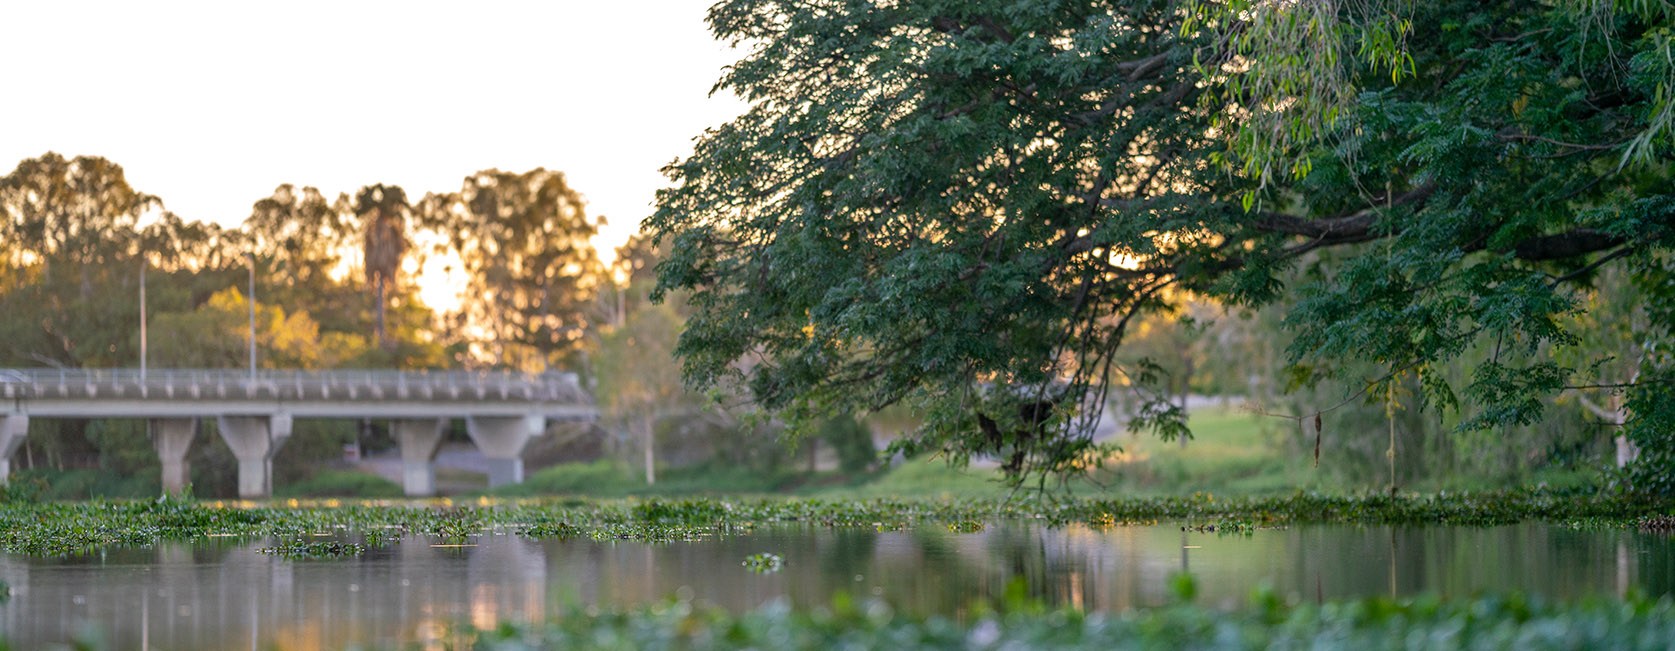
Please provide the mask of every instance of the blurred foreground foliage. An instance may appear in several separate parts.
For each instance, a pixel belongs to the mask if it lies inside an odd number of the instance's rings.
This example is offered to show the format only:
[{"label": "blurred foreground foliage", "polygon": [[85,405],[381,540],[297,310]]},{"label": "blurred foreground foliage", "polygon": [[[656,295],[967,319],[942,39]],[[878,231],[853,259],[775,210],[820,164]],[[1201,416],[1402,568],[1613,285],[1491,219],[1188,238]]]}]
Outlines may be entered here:
[{"label": "blurred foreground foliage", "polygon": [[678,601],[638,609],[606,611],[580,610],[541,624],[507,623],[491,630],[464,630],[470,649],[641,649],[648,648],[737,649],[763,648],[792,649],[869,648],[912,649],[1307,649],[1357,651],[1388,649],[1665,649],[1675,644],[1675,601],[1631,596],[1622,599],[1596,598],[1569,604],[1547,602],[1515,594],[1445,602],[1433,597],[1399,600],[1376,598],[1291,606],[1270,593],[1258,592],[1249,606],[1231,611],[1187,604],[1109,614],[1050,608],[1021,598],[996,605],[976,603],[960,618],[898,613],[882,602],[835,596],[829,608],[795,609],[777,603],[739,615]]}]

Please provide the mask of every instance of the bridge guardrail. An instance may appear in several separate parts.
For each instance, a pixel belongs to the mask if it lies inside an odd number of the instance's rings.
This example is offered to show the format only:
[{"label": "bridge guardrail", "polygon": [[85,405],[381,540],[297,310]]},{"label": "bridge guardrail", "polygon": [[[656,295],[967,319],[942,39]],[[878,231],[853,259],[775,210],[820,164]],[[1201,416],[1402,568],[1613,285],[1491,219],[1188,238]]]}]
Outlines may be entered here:
[{"label": "bridge guardrail", "polygon": [[524,374],[507,371],[403,371],[357,370],[310,371],[260,370],[256,372],[222,369],[92,369],[0,368],[0,399],[75,399],[112,398],[203,399],[444,401],[448,400],[593,403],[573,373]]}]

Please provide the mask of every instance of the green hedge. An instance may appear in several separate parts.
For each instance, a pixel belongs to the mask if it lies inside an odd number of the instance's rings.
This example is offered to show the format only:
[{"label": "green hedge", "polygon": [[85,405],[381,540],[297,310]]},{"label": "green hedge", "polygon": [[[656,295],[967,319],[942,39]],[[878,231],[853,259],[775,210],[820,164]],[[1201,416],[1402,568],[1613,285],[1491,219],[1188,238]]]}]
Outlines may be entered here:
[{"label": "green hedge", "polygon": [[279,497],[338,497],[389,498],[402,497],[405,493],[400,485],[382,477],[365,473],[350,471],[321,471],[309,478],[289,485],[280,486],[275,489],[275,495]]}]

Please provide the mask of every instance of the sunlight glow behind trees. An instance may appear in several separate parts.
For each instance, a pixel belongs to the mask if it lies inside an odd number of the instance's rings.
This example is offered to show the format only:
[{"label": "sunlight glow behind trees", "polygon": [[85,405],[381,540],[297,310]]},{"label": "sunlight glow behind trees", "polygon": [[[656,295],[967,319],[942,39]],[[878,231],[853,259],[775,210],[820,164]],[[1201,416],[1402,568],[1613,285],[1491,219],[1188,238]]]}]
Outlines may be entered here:
[{"label": "sunlight glow behind trees", "polygon": [[0,122],[11,126],[0,140],[0,170],[47,151],[106,157],[123,165],[136,186],[169,198],[168,209],[187,219],[233,226],[247,215],[252,197],[267,196],[280,179],[319,188],[329,197],[377,181],[402,186],[415,199],[428,192],[456,190],[462,170],[489,169],[563,169],[586,194],[590,214],[610,217],[597,245],[605,261],[650,211],[661,165],[689,151],[691,135],[736,115],[742,106],[728,94],[706,97],[719,70],[736,56],[711,38],[702,22],[706,3],[673,0],[633,3],[557,3],[520,1],[475,2],[467,7],[407,2],[294,2],[281,5],[180,2],[143,3],[105,2],[25,3],[6,7],[8,25],[29,25],[0,40],[0,60],[31,63],[7,66],[8,101],[0,104]]}]

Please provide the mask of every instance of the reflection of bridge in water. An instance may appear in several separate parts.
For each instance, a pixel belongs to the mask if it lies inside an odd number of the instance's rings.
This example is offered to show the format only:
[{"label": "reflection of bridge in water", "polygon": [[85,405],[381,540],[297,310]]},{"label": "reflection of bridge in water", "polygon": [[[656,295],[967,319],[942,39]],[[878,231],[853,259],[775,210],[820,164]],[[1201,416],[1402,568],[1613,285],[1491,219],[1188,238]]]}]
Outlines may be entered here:
[{"label": "reflection of bridge in water", "polygon": [[467,433],[489,461],[490,486],[522,481],[522,451],[531,438],[541,435],[550,423],[596,419],[593,402],[570,373],[519,374],[506,372],[320,371],[146,370],[132,369],[0,369],[0,482],[9,474],[11,458],[23,441],[31,418],[141,418],[150,420],[153,442],[162,464],[162,486],[167,491],[183,490],[188,474],[186,455],[202,419],[214,419],[217,431],[237,458],[240,497],[260,497],[272,493],[272,457],[291,433],[294,418],[388,419],[402,455],[404,487],[409,496],[434,493],[434,458],[449,419],[465,418]]},{"label": "reflection of bridge in water", "polygon": [[[56,559],[0,554],[0,580],[11,585],[12,599],[0,605],[0,635],[21,650],[65,642],[89,625],[102,629],[111,649],[268,648],[468,648],[470,641],[448,635],[445,625],[458,621],[489,629],[503,622],[540,622],[583,607],[636,608],[681,595],[700,610],[712,605],[738,612],[781,599],[800,609],[828,607],[839,590],[862,600],[877,597],[899,612],[961,616],[977,602],[1010,598],[1018,579],[1031,599],[1087,612],[1116,612],[1177,602],[1168,577],[1183,568],[1183,546],[1190,546],[1199,605],[1224,610],[1240,607],[1262,585],[1290,604],[1375,596],[1406,598],[1425,593],[1451,599],[1512,592],[1567,602],[1589,595],[1622,595],[1633,589],[1654,599],[1675,591],[1675,541],[1665,535],[1615,529],[1582,530],[1545,522],[1493,527],[1298,526],[1233,536],[1180,531],[1178,524],[1048,528],[1032,520],[993,522],[977,533],[957,532],[935,522],[898,531],[804,522],[715,529],[698,540],[664,544],[611,540],[533,538],[501,530],[449,541],[418,534],[350,558],[292,561],[257,551],[265,542],[214,536],[191,543],[161,542],[149,548],[110,548]],[[777,572],[755,574],[740,564],[749,554],[781,554],[785,565]],[[322,532],[297,532],[310,541]]]}]

